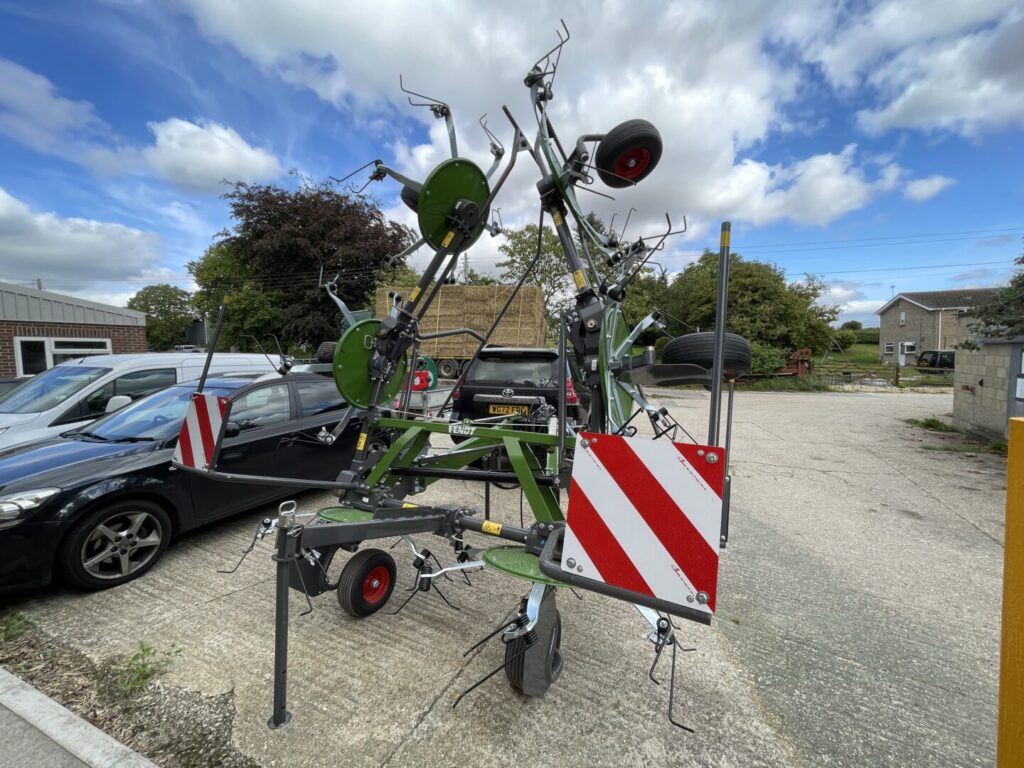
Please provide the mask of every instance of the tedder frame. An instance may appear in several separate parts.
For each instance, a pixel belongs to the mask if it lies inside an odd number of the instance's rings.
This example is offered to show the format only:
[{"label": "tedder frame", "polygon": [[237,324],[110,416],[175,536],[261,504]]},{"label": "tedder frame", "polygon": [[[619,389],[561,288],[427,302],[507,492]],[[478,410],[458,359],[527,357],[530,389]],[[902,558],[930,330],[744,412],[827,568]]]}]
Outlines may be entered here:
[{"label": "tedder frame", "polygon": [[[712,356],[656,363],[652,346],[634,355],[634,345],[646,330],[664,331],[663,314],[656,310],[630,328],[621,307],[629,284],[675,231],[666,213],[667,230],[628,242],[594,227],[576,200],[577,186],[593,184],[595,174],[612,189],[633,186],[652,172],[661,156],[661,137],[649,122],[632,119],[606,133],[584,134],[566,153],[548,114],[554,76],[569,33],[563,22],[558,44],[533,66],[525,78],[538,128],[531,142],[506,106],[502,109],[514,131],[508,161],[491,186],[507,152],[487,126],[493,160],[487,172],[460,155],[449,105],[406,90],[447,124],[452,153],[420,183],[374,160],[369,181],[391,178],[402,184],[402,198],[416,213],[421,237],[394,262],[425,245],[434,252],[417,285],[385,317],[356,320],[336,295],[347,326],[334,351],[333,376],[349,407],[335,429],[316,438],[330,445],[350,423],[361,425],[355,457],[334,482],[231,474],[217,471],[219,444],[231,415],[225,401],[197,391],[175,453],[176,466],[226,481],[337,491],[340,503],[303,517],[286,501],[276,520],[264,519],[253,541],[276,531],[276,601],[273,709],[268,723],[273,729],[288,723],[287,684],[290,590],[310,598],[335,589],[342,606],[355,618],[372,614],[390,598],[396,572],[393,557],[381,549],[360,549],[333,583],[327,572],[338,549],[354,552],[365,542],[401,537],[413,552],[417,576],[412,594],[439,590],[437,577],[487,567],[532,584],[516,610],[480,643],[500,634],[505,646],[505,662],[463,694],[504,669],[511,686],[529,696],[541,696],[561,673],[561,622],[554,595],[559,587],[589,590],[634,604],[649,624],[656,662],[665,648],[673,646],[668,718],[689,731],[673,714],[676,640],[671,616],[710,624],[715,604],[719,550],[727,543],[733,380],[750,358],[727,361],[725,347],[730,225],[722,225],[717,311]],[[540,173],[537,262],[546,216],[553,223],[575,291],[573,306],[559,317],[558,406],[539,401],[522,413],[462,422],[416,417],[390,407],[402,390],[420,342],[441,335],[421,332],[420,321],[462,255],[485,230],[499,236],[502,226],[488,221],[492,206],[522,152],[530,156]],[[503,526],[469,507],[421,505],[408,500],[436,481],[453,479],[519,485],[534,519],[531,525]],[[701,445],[664,409],[647,400],[645,386],[699,383],[711,390],[708,440]],[[567,418],[565,375],[570,365],[582,381],[586,415],[578,425]],[[451,543],[455,562],[447,567],[410,537],[431,533]],[[487,334],[466,328],[441,333],[471,335],[483,349],[534,265],[524,272]],[[719,440],[723,381],[729,382],[725,446]],[[431,453],[431,436],[459,437],[454,447]],[[475,547],[464,534],[482,535],[499,544]],[[637,420],[647,421],[654,439],[638,436]],[[569,489],[567,514],[563,513],[562,492]]]}]

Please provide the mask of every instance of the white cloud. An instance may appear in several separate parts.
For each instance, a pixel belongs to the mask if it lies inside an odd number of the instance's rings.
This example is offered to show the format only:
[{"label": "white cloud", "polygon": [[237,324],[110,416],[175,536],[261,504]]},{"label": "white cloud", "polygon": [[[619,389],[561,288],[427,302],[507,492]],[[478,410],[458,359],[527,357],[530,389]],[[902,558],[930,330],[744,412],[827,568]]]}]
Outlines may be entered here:
[{"label": "white cloud", "polygon": [[42,278],[48,286],[79,286],[99,281],[119,281],[146,276],[156,271],[161,255],[158,237],[153,233],[115,223],[79,218],[63,218],[52,212],[34,211],[27,205],[0,188],[0,253],[3,257],[0,267],[0,280],[20,282]]},{"label": "white cloud", "polygon": [[110,133],[99,135],[105,124],[96,116],[92,103],[85,101],[73,101],[58,95],[55,85],[45,77],[8,60],[0,59],[0,132],[36,150],[58,155],[90,167],[104,174],[151,173],[189,191],[218,192],[222,180],[262,181],[279,177],[283,171],[277,157],[269,150],[251,145],[234,128],[201,118],[195,122],[173,117],[163,121],[147,123],[155,142],[147,147],[118,144],[118,138]]},{"label": "white cloud", "polygon": [[1024,17],[1016,0],[979,0],[943,4],[940,10],[932,0],[887,0],[837,26],[808,48],[807,56],[818,61],[830,82],[843,91],[866,84],[877,93],[880,104],[860,111],[857,123],[867,132],[880,133],[897,127],[928,131],[943,130],[970,136],[1024,125],[1024,80],[1019,76],[1024,66]]},{"label": "white cloud", "polygon": [[68,132],[101,125],[90,103],[85,101],[73,101],[57,95],[55,86],[45,77],[31,71],[10,60],[0,59],[0,132],[9,136],[37,150],[48,151],[56,150],[61,139]]},{"label": "white cloud", "polygon": [[[630,229],[635,234],[660,229],[666,204],[677,223],[685,212],[696,226],[725,216],[762,223],[787,218],[800,223],[825,224],[866,204],[892,186],[857,165],[847,151],[826,152],[775,166],[755,158],[765,141],[794,125],[785,111],[802,97],[806,74],[798,61],[768,53],[771,46],[804,49],[834,24],[836,11],[818,0],[799,0],[779,14],[774,3],[693,2],[683,6],[609,1],[575,14],[537,5],[527,18],[493,6],[454,2],[440,7],[382,1],[376,14],[356,15],[336,3],[307,3],[300,12],[270,1],[243,6],[211,0],[185,0],[202,34],[228,43],[263,68],[310,89],[369,126],[391,125],[379,137],[394,148],[398,166],[418,179],[447,154],[447,134],[426,110],[412,110],[397,87],[398,73],[405,73],[406,85],[450,102],[458,124],[461,154],[488,165],[487,144],[474,121],[487,111],[491,126],[507,144],[511,131],[499,108],[506,103],[532,139],[534,128],[523,77],[535,58],[554,43],[559,13],[565,14],[573,37],[563,52],[550,110],[564,143],[584,133],[605,131],[631,117],[651,119],[663,135],[664,153],[659,168],[637,188],[617,192],[614,205],[583,191],[580,203],[605,217],[637,207]],[[536,219],[536,167],[523,155],[500,201],[505,222],[516,227]],[[411,116],[430,125],[430,143],[415,146],[406,139],[397,116]],[[643,46],[621,45],[623,39],[644,39]]]},{"label": "white cloud", "polygon": [[161,177],[180,186],[201,191],[216,191],[220,189],[222,180],[262,181],[280,176],[282,169],[276,157],[265,149],[251,146],[234,129],[214,122],[201,120],[198,124],[177,118],[171,118],[162,122],[152,122],[147,125],[155,136],[155,144],[142,151],[142,156],[149,167]]},{"label": "white cloud", "polygon": [[908,183],[904,188],[903,193],[904,197],[917,202],[925,201],[933,197],[946,188],[956,183],[956,180],[951,178],[940,175],[934,175],[926,178],[914,180]]}]

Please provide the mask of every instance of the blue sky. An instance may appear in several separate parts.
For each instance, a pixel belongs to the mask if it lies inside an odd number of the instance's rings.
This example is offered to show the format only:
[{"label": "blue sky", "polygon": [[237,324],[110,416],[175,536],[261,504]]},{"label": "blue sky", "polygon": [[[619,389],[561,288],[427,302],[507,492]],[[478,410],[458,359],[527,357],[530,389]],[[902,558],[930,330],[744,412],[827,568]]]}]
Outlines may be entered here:
[{"label": "blue sky", "polygon": [[[521,77],[552,42],[560,14],[573,32],[560,66],[552,112],[563,137],[604,130],[634,116],[653,120],[663,135],[666,154],[650,178],[611,201],[585,196],[605,219],[636,206],[630,233],[655,231],[667,210],[677,222],[686,214],[691,230],[658,259],[668,271],[679,270],[705,246],[715,247],[719,221],[732,219],[734,250],[781,265],[794,280],[811,271],[830,283],[825,300],[843,307],[843,317],[872,321],[872,311],[897,291],[997,285],[1009,279],[1024,230],[1024,5],[1003,0],[932,2],[840,3],[800,0],[783,5],[768,2],[584,3],[498,5],[214,0],[7,3],[0,0],[0,280],[27,282],[41,277],[46,287],[118,303],[152,281],[189,286],[185,268],[229,222],[221,194],[223,178],[294,185],[291,169],[315,178],[342,175],[377,156],[420,179],[446,154],[444,125],[404,102],[397,79],[452,104],[464,155],[488,165],[487,145],[475,119],[487,112],[490,126],[507,141],[511,133],[499,110],[504,103],[527,125],[530,105]],[[536,219],[535,174],[519,166],[499,202],[507,226]],[[371,188],[390,216],[411,224],[393,183]],[[498,259],[498,241],[485,236],[470,253],[471,265],[486,272]]]}]

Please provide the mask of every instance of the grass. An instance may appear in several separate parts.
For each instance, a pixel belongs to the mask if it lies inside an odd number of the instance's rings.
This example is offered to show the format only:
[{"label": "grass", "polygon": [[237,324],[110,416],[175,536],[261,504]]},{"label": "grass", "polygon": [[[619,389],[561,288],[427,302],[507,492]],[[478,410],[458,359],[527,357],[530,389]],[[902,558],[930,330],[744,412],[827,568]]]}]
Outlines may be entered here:
[{"label": "grass", "polygon": [[830,391],[830,386],[819,376],[807,376],[803,378],[795,376],[785,376],[783,377],[770,377],[754,379],[737,384],[737,388],[742,391],[773,392],[811,392]]},{"label": "grass", "polygon": [[924,419],[906,419],[905,422],[913,426],[933,431],[944,432],[959,432],[957,429],[935,417],[929,417]]},{"label": "grass", "polygon": [[5,614],[0,622],[0,642],[6,643],[17,639],[35,628],[34,623],[19,613],[14,612]]},{"label": "grass", "polygon": [[142,689],[154,678],[166,672],[181,649],[175,645],[161,652],[144,642],[140,642],[137,650],[131,655],[114,664],[111,669],[114,678],[113,682],[116,688],[123,693],[131,693]]}]

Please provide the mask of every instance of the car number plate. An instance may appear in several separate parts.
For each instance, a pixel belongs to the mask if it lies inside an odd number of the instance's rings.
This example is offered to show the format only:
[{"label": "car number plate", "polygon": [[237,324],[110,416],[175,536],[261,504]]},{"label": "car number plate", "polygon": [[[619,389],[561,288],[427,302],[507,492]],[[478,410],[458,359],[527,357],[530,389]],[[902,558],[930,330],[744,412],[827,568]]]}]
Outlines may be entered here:
[{"label": "car number plate", "polygon": [[528,413],[529,407],[527,406],[491,404],[488,410],[489,414],[506,415],[524,414]]}]

